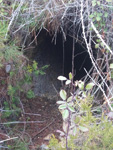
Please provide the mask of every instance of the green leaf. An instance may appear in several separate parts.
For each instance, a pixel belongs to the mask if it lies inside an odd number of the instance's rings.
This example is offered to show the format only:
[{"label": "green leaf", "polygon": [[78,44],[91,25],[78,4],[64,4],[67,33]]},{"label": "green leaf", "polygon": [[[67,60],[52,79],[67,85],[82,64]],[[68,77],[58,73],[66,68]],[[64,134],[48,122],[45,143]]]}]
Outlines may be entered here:
[{"label": "green leaf", "polygon": [[92,14],[88,16],[90,17],[88,18],[93,18],[94,16],[94,14]]},{"label": "green leaf", "polygon": [[68,129],[68,124],[64,119],[63,126],[63,130],[66,134]]},{"label": "green leaf", "polygon": [[47,73],[43,72],[45,71],[39,70],[39,72],[41,75],[45,75]]},{"label": "green leaf", "polygon": [[64,120],[68,118],[69,114],[69,111],[66,109],[65,109],[62,114]]},{"label": "green leaf", "polygon": [[92,6],[96,6],[96,2],[94,1],[92,1]]},{"label": "green leaf", "polygon": [[101,108],[97,108],[96,111],[97,115],[98,114],[102,113],[102,109]]},{"label": "green leaf", "polygon": [[65,104],[65,102],[63,101],[58,101],[55,103],[60,104]]},{"label": "green leaf", "polygon": [[65,104],[60,105],[58,108],[61,109],[66,109],[67,107],[67,105]]},{"label": "green leaf", "polygon": [[67,94],[65,90],[61,90],[60,93],[60,97],[64,100],[66,100],[67,96]]},{"label": "green leaf", "polygon": [[97,41],[99,44],[100,40],[101,39],[96,39],[96,43]]},{"label": "green leaf", "polygon": [[73,96],[71,96],[67,99],[67,103],[68,102],[72,101]]},{"label": "green leaf", "polygon": [[95,44],[95,48],[99,48],[99,44]]},{"label": "green leaf", "polygon": [[95,17],[97,14],[96,10],[94,13]]},{"label": "green leaf", "polygon": [[106,2],[112,2],[112,0],[106,0]]},{"label": "green leaf", "polygon": [[[97,24],[95,24],[95,27],[98,28],[100,26]],[[96,19],[92,20],[95,21],[95,20]]]},{"label": "green leaf", "polygon": [[100,15],[99,17],[98,15],[96,18],[97,21],[100,21],[101,19]]},{"label": "green leaf", "polygon": [[100,1],[97,1],[97,3],[100,7]]},{"label": "green leaf", "polygon": [[63,81],[67,80],[67,78],[63,76],[60,76],[56,79]]},{"label": "green leaf", "polygon": [[26,96],[28,97],[26,98],[32,99],[30,98],[35,98],[35,95],[33,91],[31,90],[28,91]]},{"label": "green leaf", "polygon": [[68,108],[71,112],[75,112],[75,110],[72,106],[68,106]]},{"label": "green leaf", "polygon": [[73,76],[71,72],[69,74],[69,79],[72,80]]},{"label": "green leaf", "polygon": [[38,63],[35,61],[33,61],[33,65],[32,66],[35,71],[37,68]]},{"label": "green leaf", "polygon": [[110,65],[110,69],[113,69],[113,63],[111,64]]},{"label": "green leaf", "polygon": [[88,90],[92,89],[95,84],[92,82],[86,85],[86,90]]},{"label": "green leaf", "polygon": [[0,0],[0,2],[1,4],[3,0]]},{"label": "green leaf", "polygon": [[46,65],[41,68],[43,70],[47,69],[50,65]]},{"label": "green leaf", "polygon": [[111,71],[111,79],[113,79],[113,71]]},{"label": "green leaf", "polygon": [[77,132],[77,130],[76,125],[73,129],[73,136],[75,136]]},{"label": "green leaf", "polygon": [[108,13],[106,12],[104,15],[105,19],[106,18],[108,17]]},{"label": "green leaf", "polygon": [[71,80],[68,80],[64,83],[67,85],[71,83]]},{"label": "green leaf", "polygon": [[104,45],[101,41],[100,45],[103,47]]},{"label": "green leaf", "polygon": [[88,132],[88,128],[81,126],[79,126],[79,129],[83,132]]},{"label": "green leaf", "polygon": [[100,16],[103,16],[103,13],[99,13],[96,15]]}]

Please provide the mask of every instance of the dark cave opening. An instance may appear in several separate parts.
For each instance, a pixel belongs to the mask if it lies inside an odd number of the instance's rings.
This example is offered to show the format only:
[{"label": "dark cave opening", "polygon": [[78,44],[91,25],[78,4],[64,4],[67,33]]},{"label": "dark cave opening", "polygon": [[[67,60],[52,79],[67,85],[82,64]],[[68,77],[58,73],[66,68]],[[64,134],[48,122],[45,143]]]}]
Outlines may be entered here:
[{"label": "dark cave opening", "polygon": [[[53,36],[50,36],[48,32],[44,30],[42,30],[39,35],[37,39],[37,40],[39,43],[39,44],[36,49],[37,49],[36,51],[37,55],[36,53],[37,56],[40,50],[41,52],[40,60],[42,58],[46,65],[48,62],[51,68],[51,65],[55,65],[57,66],[59,65],[59,71],[57,70],[55,70],[61,73],[58,75],[63,75],[67,77],[68,77],[69,72],[72,72],[72,56],[73,42],[73,38],[69,36],[68,35],[65,42],[63,42],[62,34],[60,33],[57,34],[57,36],[56,41],[53,40]],[[86,73],[84,69],[85,69],[88,71],[91,69],[92,65],[90,58],[85,46],[84,47],[79,44],[80,43],[75,43],[74,61],[74,78],[75,80],[79,80],[85,77]],[[55,66],[53,67],[56,68]],[[47,60],[46,58],[47,56]]]},{"label": "dark cave opening", "polygon": [[[78,43],[75,43],[74,52],[74,79],[77,80],[83,79],[86,75],[86,73],[84,69],[86,69],[88,71],[91,69],[92,65],[91,61],[89,57],[89,55],[86,49],[87,48],[82,46]],[[63,54],[62,59],[64,59],[64,67],[63,65],[64,70],[63,73],[64,71],[64,76],[66,76],[67,77],[70,71],[71,73],[72,71],[72,58],[73,42],[73,38],[69,36],[67,36],[67,38],[64,44],[64,55]],[[61,45],[63,45],[58,39],[57,42],[58,46],[60,42]],[[59,50],[63,51],[63,50],[60,46],[61,49]]]},{"label": "dark cave opening", "polygon": [[[62,34],[60,33],[57,34],[56,42],[54,41],[53,40],[53,36],[49,36],[51,35],[45,30],[42,30],[38,36],[37,39],[37,45],[35,49],[34,60],[36,60],[38,62],[38,66],[39,68],[44,66],[45,65],[49,65],[49,67],[45,70],[46,74],[46,75],[38,77],[34,77],[34,81],[35,85],[34,88],[34,92],[40,96],[48,97],[56,94],[55,90],[55,88],[58,92],[62,84],[57,80],[57,76],[62,75],[68,78],[69,71],[70,72],[72,72],[72,54],[73,40],[74,39],[69,36],[67,36],[67,38],[65,42],[63,42]],[[83,79],[86,75],[84,68],[88,71],[91,69],[92,65],[92,64],[86,49],[82,47],[79,43],[75,43],[75,47],[74,64],[74,74],[75,72],[74,80],[78,80]]]}]

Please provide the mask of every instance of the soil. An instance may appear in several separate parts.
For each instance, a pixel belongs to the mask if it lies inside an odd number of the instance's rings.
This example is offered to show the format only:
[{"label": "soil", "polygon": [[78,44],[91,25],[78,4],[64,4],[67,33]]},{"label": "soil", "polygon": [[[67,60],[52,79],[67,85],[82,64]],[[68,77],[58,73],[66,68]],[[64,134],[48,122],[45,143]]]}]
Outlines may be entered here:
[{"label": "soil", "polygon": [[[7,93],[6,95],[7,91],[7,79],[8,75],[5,70],[4,68],[0,68],[0,103],[4,97],[6,97]],[[0,105],[1,105],[2,104],[0,104]]]},{"label": "soil", "polygon": [[[49,143],[50,137],[48,137],[52,134],[54,134],[57,139],[59,135],[57,132],[57,130],[62,130],[62,118],[55,101],[51,101],[44,98],[34,98],[36,99],[31,99],[24,103],[23,105],[26,112],[26,113],[30,113],[25,115],[26,121],[31,121],[33,122],[29,124],[26,124],[24,133],[25,132],[31,137],[33,148],[38,145],[47,144]],[[34,122],[36,121],[39,121],[39,123]],[[31,147],[32,149],[32,146]]]}]

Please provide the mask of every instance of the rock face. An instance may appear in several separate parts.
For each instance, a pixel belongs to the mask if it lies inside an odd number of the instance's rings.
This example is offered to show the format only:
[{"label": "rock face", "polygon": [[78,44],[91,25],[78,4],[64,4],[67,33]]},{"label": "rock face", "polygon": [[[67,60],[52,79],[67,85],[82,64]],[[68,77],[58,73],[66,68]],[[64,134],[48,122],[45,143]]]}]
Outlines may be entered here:
[{"label": "rock face", "polygon": [[54,99],[56,98],[61,86],[61,82],[57,80],[57,77],[60,75],[62,75],[62,60],[61,56],[57,50],[58,47],[53,44],[49,41],[51,43],[48,43],[48,37],[46,37],[46,38],[42,40],[36,48],[35,50],[36,52],[34,58],[37,63],[38,61],[38,67],[40,68],[44,66],[45,65],[49,65],[49,66],[45,71],[46,74],[44,75],[39,75],[38,77],[34,76],[33,78],[34,84],[34,94],[35,92],[36,96],[45,97],[49,99]]}]

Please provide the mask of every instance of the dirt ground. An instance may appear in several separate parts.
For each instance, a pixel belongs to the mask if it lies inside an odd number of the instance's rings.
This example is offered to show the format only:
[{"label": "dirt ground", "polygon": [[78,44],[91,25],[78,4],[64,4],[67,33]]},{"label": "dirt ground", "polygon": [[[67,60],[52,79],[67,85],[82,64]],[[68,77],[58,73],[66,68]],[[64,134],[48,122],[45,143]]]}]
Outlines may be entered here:
[{"label": "dirt ground", "polygon": [[[28,149],[33,150],[37,150],[37,146],[41,146],[42,144],[46,144],[46,146],[49,142],[50,136],[52,134],[54,134],[57,139],[59,135],[57,132],[57,130],[62,130],[62,117],[58,109],[58,107],[55,100],[49,100],[45,98],[41,98],[39,97],[32,99],[26,99],[25,95],[21,97],[21,103],[22,103],[20,107],[22,108],[23,112],[19,117],[19,118],[13,119],[13,121],[21,122],[23,123],[12,124],[10,127],[10,129],[9,131],[9,127],[3,126],[5,125],[0,125],[0,141],[5,140],[8,138],[8,134],[9,136],[14,137],[19,137],[19,140],[21,141],[20,139],[25,140],[27,135],[28,141]],[[8,100],[9,98],[7,94],[7,85],[8,73],[7,75],[4,69],[0,70],[0,109],[3,107],[3,103],[5,100],[6,99]],[[12,121],[12,118],[6,118],[2,119],[2,114],[0,110],[0,122],[1,123],[8,122]],[[12,145],[13,147],[14,141],[15,140],[11,140],[4,144],[7,146],[8,145]],[[11,131],[11,136],[8,132]]]},{"label": "dirt ground", "polygon": [[[24,103],[24,109],[27,111],[25,112],[30,114],[26,114],[26,119],[28,119],[28,121],[32,121],[34,123],[26,124],[25,131],[31,138],[34,146],[40,145],[41,146],[43,144],[48,144],[50,137],[51,134],[54,134],[57,139],[59,135],[57,132],[57,130],[62,130],[62,118],[60,112],[59,112],[57,107],[56,102],[52,101],[53,100],[49,101],[47,99],[37,98],[36,99],[32,99],[27,102]],[[39,123],[35,123],[35,121],[39,121]]]}]

